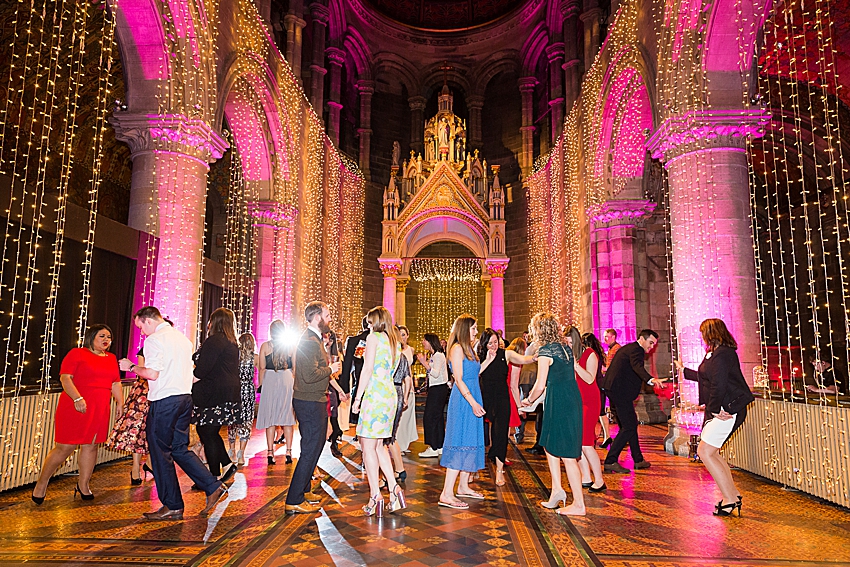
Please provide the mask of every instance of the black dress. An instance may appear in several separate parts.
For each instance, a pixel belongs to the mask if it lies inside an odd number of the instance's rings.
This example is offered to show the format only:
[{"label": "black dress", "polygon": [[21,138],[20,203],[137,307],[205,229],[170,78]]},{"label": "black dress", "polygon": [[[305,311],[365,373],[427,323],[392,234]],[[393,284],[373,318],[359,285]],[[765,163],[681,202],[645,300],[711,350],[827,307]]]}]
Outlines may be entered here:
[{"label": "black dress", "polygon": [[495,358],[480,374],[480,385],[484,408],[486,412],[485,419],[491,423],[491,445],[487,457],[493,462],[497,458],[503,462],[506,458],[510,416],[510,396],[507,379],[509,369],[504,349],[498,349]]}]

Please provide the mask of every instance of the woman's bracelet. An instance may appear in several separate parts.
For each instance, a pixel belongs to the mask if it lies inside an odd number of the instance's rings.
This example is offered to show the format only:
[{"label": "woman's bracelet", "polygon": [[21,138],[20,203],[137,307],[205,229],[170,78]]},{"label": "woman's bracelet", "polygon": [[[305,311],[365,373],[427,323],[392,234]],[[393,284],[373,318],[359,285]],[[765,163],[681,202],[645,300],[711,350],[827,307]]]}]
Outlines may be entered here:
[{"label": "woman's bracelet", "polygon": [[84,400],[84,398],[83,396],[79,396],[79,397],[73,400],[73,403],[77,403],[79,401]]}]

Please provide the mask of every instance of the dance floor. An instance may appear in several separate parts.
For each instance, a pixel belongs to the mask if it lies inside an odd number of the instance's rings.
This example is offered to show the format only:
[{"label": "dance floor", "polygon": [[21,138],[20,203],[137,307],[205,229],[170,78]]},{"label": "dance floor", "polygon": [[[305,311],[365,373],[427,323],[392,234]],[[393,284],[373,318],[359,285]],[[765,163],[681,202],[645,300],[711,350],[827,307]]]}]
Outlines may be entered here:
[{"label": "dance floor", "polygon": [[91,484],[96,497],[91,503],[72,499],[75,476],[53,479],[44,504],[38,508],[29,500],[30,487],[0,494],[0,564],[63,565],[321,566],[541,565],[634,567],[719,566],[795,566],[850,565],[850,512],[739,471],[733,473],[744,496],[743,518],[717,518],[710,513],[719,496],[704,466],[664,453],[661,443],[666,430],[657,426],[641,427],[645,453],[653,467],[628,475],[606,475],[607,493],[586,495],[588,517],[567,519],[538,506],[547,496],[549,477],[544,458],[530,455],[519,447],[509,447],[508,485],[497,489],[492,482],[492,471],[486,471],[474,486],[486,494],[485,501],[470,500],[470,510],[453,510],[436,505],[444,477],[436,459],[420,459],[415,455],[425,447],[416,442],[406,458],[408,509],[381,519],[363,517],[360,509],[369,496],[355,444],[343,444],[343,459],[335,459],[327,449],[319,464],[324,477],[314,491],[324,496],[320,515],[284,515],[285,492],[294,465],[283,465],[283,445],[274,468],[266,465],[263,436],[256,432],[249,445],[249,454],[257,453],[236,475],[228,496],[208,519],[198,517],[205,495],[190,490],[191,481],[180,473],[186,504],[185,522],[143,522],[141,514],[157,507],[153,481],[131,488],[128,461],[100,466]]}]

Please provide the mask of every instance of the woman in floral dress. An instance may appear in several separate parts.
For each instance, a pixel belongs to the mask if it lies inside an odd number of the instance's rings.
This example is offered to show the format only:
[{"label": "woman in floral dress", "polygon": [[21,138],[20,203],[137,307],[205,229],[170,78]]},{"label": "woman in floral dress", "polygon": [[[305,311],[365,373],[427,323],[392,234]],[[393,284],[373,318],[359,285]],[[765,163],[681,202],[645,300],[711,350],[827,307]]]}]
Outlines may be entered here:
[{"label": "woman in floral dress", "polygon": [[[237,464],[242,466],[245,462],[244,457],[245,449],[253,429],[256,395],[256,389],[254,379],[255,370],[258,356],[255,352],[256,341],[251,333],[244,333],[238,338],[239,344],[240,363],[239,370],[241,388],[240,393],[241,400],[240,423],[228,425],[229,457],[234,459],[234,450]],[[239,449],[235,450],[236,439],[239,438]]]},{"label": "woman in floral dress", "polygon": [[[147,397],[148,393],[148,380],[138,376],[130,392],[125,401],[121,415],[116,419],[106,445],[110,449],[118,451],[128,452],[132,453],[131,485],[138,485],[142,484],[141,470],[154,475],[147,463],[141,465],[142,456],[148,453],[148,447],[146,437],[146,421],[149,405]],[[138,366],[144,366],[144,350],[142,347],[138,352]]]}]

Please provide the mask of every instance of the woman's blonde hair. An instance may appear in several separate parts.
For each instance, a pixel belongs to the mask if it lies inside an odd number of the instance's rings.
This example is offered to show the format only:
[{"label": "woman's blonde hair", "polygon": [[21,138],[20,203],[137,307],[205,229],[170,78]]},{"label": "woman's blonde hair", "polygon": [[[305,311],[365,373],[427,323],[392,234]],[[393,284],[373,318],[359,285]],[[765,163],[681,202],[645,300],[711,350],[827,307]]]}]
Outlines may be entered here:
[{"label": "woman's blonde hair", "polygon": [[382,306],[376,306],[367,313],[366,317],[371,326],[372,333],[385,333],[389,339],[392,356],[392,367],[395,368],[398,347],[401,343],[400,334],[398,330],[393,323],[392,316],[388,310]]},{"label": "woman's blonde hair", "polygon": [[534,315],[531,321],[529,331],[530,329],[535,340],[542,346],[551,343],[560,342],[560,325],[554,314],[550,312],[541,312]]},{"label": "woman's blonde hair", "polygon": [[462,347],[465,357],[470,360],[477,360],[472,345],[471,329],[477,322],[475,318],[469,314],[462,314],[454,321],[447,346],[447,353],[450,353],[454,345],[458,344]]},{"label": "woman's blonde hair", "polygon": [[241,334],[238,340],[239,342],[240,362],[245,362],[252,361],[255,353],[256,342],[254,336],[250,333],[245,333]]},{"label": "woman's blonde hair", "polygon": [[275,370],[280,370],[290,368],[289,354],[285,344],[286,325],[280,320],[275,320],[270,324],[269,331],[270,341],[272,345],[272,363]]}]

